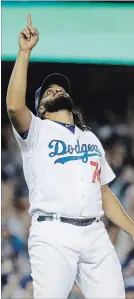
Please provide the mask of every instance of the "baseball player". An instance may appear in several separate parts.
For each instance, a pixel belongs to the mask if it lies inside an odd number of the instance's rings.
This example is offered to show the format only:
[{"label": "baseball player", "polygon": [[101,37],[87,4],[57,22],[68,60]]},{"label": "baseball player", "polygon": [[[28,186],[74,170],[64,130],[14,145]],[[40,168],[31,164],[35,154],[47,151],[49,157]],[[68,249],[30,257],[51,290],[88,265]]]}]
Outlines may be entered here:
[{"label": "baseball player", "polygon": [[24,173],[29,192],[30,208],[29,212],[32,217],[28,245],[33,282],[34,298],[67,298],[76,280],[85,298],[125,298],[124,287],[120,263],[101,219],[104,214],[114,223],[134,238],[134,224],[108,187],[108,183],[114,179],[115,175],[105,159],[105,152],[99,140],[83,122],[80,114],[76,111],[70,95],[70,84],[68,79],[60,74],[49,75],[37,91],[35,97],[37,116],[33,115],[26,106],[27,69],[31,52],[39,40],[38,30],[33,28],[30,13],[27,18],[27,27],[19,34],[19,52],[10,80],[7,93],[7,109],[12,125],[14,134],[19,145],[22,154]]}]

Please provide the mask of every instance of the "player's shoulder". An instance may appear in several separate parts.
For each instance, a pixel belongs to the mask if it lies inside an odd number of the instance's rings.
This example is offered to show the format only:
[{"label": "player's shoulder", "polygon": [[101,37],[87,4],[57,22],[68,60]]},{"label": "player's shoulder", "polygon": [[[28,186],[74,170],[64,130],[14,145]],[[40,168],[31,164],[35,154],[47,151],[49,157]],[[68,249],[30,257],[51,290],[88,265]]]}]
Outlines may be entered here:
[{"label": "player's shoulder", "polygon": [[41,123],[42,121],[40,117],[36,115],[31,112],[32,116],[32,117],[36,122]]},{"label": "player's shoulder", "polygon": [[103,153],[104,150],[100,140],[99,139],[91,130],[87,130],[89,131],[84,131],[84,134],[87,142],[93,144],[97,145],[101,150]]},{"label": "player's shoulder", "polygon": [[89,139],[89,138],[99,143],[100,145],[101,143],[98,137],[90,130],[87,131],[84,131],[85,138]]},{"label": "player's shoulder", "polygon": [[42,119],[38,116],[34,116],[35,118],[35,125],[39,130],[40,137],[43,133],[44,136],[44,132],[48,131],[47,132],[51,130],[51,122],[49,121],[50,120],[46,118]]},{"label": "player's shoulder", "polygon": [[40,126],[46,125],[44,126],[48,125],[48,121],[46,119],[42,119],[38,116],[37,116],[32,113],[32,117],[36,124],[38,124]]}]

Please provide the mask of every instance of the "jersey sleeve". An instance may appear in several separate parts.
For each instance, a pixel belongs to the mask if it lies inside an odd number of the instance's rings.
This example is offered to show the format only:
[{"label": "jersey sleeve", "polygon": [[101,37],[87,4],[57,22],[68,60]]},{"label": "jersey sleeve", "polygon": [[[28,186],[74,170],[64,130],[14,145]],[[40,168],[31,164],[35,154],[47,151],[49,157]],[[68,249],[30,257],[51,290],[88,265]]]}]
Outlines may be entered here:
[{"label": "jersey sleeve", "polygon": [[113,171],[106,160],[104,148],[103,150],[103,146],[102,148],[101,164],[101,186],[103,186],[110,183],[110,182],[114,180],[116,176],[115,175]]},{"label": "jersey sleeve", "polygon": [[28,152],[30,150],[34,149],[37,143],[39,131],[41,125],[41,121],[40,118],[37,117],[31,112],[32,117],[29,129],[28,131],[27,138],[25,139],[22,137],[20,135],[12,125],[14,135],[19,146],[22,152]]}]

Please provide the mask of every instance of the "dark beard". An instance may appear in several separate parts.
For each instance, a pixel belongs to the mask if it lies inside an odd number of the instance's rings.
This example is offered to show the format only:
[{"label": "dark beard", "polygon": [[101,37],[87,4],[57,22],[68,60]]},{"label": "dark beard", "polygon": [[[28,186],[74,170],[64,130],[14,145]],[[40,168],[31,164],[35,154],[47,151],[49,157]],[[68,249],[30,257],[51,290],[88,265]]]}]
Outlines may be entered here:
[{"label": "dark beard", "polygon": [[74,108],[72,100],[69,96],[59,96],[58,98],[53,101],[54,100],[50,100],[44,104],[44,109],[45,107],[46,112],[52,113],[57,112],[62,110],[66,110],[70,112],[72,112],[72,111]]}]

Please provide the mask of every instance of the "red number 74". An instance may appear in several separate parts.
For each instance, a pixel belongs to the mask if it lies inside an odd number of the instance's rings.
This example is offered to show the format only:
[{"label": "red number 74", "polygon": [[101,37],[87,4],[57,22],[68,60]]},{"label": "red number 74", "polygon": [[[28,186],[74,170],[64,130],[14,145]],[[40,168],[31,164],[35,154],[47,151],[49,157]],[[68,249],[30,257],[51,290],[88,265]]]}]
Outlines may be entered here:
[{"label": "red number 74", "polygon": [[101,175],[101,169],[102,168],[98,169],[99,167],[99,163],[98,163],[94,161],[90,161],[90,165],[94,167],[95,167],[95,169],[93,174],[92,183],[96,183],[95,182],[97,178],[97,181],[101,182],[100,173]]}]

